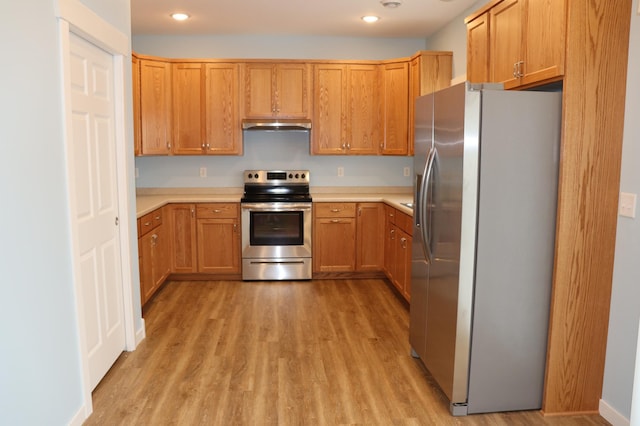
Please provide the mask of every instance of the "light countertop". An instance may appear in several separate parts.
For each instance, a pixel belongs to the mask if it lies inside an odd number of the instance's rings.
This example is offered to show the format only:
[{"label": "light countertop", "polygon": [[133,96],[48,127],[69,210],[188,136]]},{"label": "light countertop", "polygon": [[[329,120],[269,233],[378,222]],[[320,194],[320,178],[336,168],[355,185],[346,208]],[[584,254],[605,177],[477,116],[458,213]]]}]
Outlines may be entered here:
[{"label": "light countertop", "polygon": [[[210,189],[184,188],[177,188],[149,189],[145,188],[138,190],[136,198],[136,212],[138,218],[169,203],[191,203],[240,202],[242,195],[242,188],[214,188]],[[413,210],[401,204],[414,201],[410,188],[395,187],[321,187],[311,189],[311,196],[314,202],[384,202],[405,213],[412,215]]]}]

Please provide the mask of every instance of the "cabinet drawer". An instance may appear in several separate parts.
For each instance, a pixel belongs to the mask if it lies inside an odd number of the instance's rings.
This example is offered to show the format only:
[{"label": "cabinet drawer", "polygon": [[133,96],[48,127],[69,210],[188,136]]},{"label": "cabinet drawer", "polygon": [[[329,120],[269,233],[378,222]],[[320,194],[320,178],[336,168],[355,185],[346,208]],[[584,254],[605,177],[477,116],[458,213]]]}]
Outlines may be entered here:
[{"label": "cabinet drawer", "polygon": [[396,209],[386,204],[384,205],[385,219],[385,220],[390,223],[395,224],[397,212]]},{"label": "cabinet drawer", "polygon": [[395,225],[403,231],[410,236],[412,235],[413,227],[413,218],[407,214],[396,210],[395,215]]},{"label": "cabinet drawer", "polygon": [[355,217],[356,206],[355,203],[316,203],[314,205],[316,217]]},{"label": "cabinet drawer", "polygon": [[238,204],[236,203],[204,203],[200,204],[197,204],[196,210],[196,214],[198,219],[207,218],[237,218],[239,213]]},{"label": "cabinet drawer", "polygon": [[146,235],[149,232],[155,227],[154,222],[154,216],[156,212],[157,211],[154,211],[143,216],[139,219],[140,223],[140,226],[139,237]]},{"label": "cabinet drawer", "polygon": [[163,217],[164,209],[162,208],[158,209],[151,213],[152,217],[153,224],[153,228],[157,227],[163,223]]}]

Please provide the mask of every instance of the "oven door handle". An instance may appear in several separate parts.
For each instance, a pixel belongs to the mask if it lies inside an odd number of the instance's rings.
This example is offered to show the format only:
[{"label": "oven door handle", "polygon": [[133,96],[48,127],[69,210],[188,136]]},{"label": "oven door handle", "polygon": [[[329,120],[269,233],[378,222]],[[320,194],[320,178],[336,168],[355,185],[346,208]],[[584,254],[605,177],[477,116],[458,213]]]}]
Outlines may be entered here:
[{"label": "oven door handle", "polygon": [[261,212],[283,211],[300,210],[311,210],[311,204],[287,203],[241,203],[241,208],[245,210]]}]

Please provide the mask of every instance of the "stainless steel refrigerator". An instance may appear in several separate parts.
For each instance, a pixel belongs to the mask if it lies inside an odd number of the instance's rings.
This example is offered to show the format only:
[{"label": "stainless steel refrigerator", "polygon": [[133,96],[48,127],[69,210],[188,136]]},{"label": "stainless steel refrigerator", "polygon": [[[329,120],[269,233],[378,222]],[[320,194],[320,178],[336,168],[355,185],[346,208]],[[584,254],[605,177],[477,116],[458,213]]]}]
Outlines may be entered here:
[{"label": "stainless steel refrigerator", "polygon": [[561,112],[561,93],[501,90],[498,86],[463,83],[417,99],[415,112],[414,225],[412,256],[410,319],[410,341],[414,357],[420,358],[449,400],[452,415],[541,408],[545,368],[554,251]]}]

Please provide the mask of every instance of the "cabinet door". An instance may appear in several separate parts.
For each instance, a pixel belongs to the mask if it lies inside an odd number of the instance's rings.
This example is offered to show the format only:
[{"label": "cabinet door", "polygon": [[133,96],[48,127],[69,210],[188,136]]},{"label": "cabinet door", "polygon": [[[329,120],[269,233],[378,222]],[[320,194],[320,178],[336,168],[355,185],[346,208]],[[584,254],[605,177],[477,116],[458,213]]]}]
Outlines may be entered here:
[{"label": "cabinet door", "polygon": [[238,64],[226,63],[206,64],[205,69],[205,109],[206,113],[205,122],[205,152],[212,154],[225,154],[242,155],[242,145],[240,128],[238,84],[239,78],[239,69]]},{"label": "cabinet door", "polygon": [[140,60],[134,55],[132,55],[132,81],[133,103],[133,116],[134,138],[134,155],[141,155],[141,131],[140,108]]},{"label": "cabinet door", "polygon": [[411,242],[412,238],[407,234],[398,228],[396,228],[396,248],[395,259],[396,263],[395,268],[394,284],[408,302],[410,299],[410,289],[411,281],[410,277],[411,271]]},{"label": "cabinet door", "polygon": [[377,154],[381,139],[380,135],[381,131],[380,127],[381,119],[379,96],[379,67],[374,65],[350,65],[348,76],[348,128],[347,151],[351,154]]},{"label": "cabinet door", "polygon": [[314,68],[314,113],[312,139],[312,154],[342,154],[346,152],[347,137],[346,133],[347,113],[346,83],[347,79],[347,66],[335,64],[316,64]]},{"label": "cabinet door", "polygon": [[489,18],[488,13],[485,13],[467,24],[467,80],[475,83],[490,82],[490,78],[489,65],[490,41]]},{"label": "cabinet door", "polygon": [[384,246],[384,211],[383,204],[379,203],[359,203],[357,206],[357,240],[356,271],[379,271],[383,269]]},{"label": "cabinet door", "polygon": [[384,66],[383,76],[384,86],[383,92],[384,98],[383,102],[384,114],[384,136],[383,140],[382,153],[388,155],[407,155],[408,151],[408,98],[409,94],[408,63],[404,62],[400,63],[388,64]]},{"label": "cabinet door", "polygon": [[490,49],[491,60],[490,69],[492,82],[504,82],[505,87],[517,85],[519,81],[519,77],[515,76],[517,65],[523,61],[522,48],[522,32],[523,10],[524,0],[505,0],[490,10],[490,25],[489,23],[491,44]]},{"label": "cabinet door", "polygon": [[170,273],[170,238],[165,224],[159,226],[152,231],[152,236],[155,240],[152,246],[153,253],[152,258],[152,270],[153,282],[152,295],[166,279]]},{"label": "cabinet door", "polygon": [[309,108],[310,88],[310,76],[309,65],[301,63],[289,64],[284,63],[277,66],[276,81],[276,91],[275,95],[276,113],[278,117],[287,118],[310,118]]},{"label": "cabinet door", "polygon": [[194,63],[175,63],[172,69],[172,94],[173,106],[172,110],[173,122],[173,153],[184,155],[201,155],[203,151],[203,120],[202,99],[203,69],[202,64]]},{"label": "cabinet door", "polygon": [[524,42],[523,75],[521,81],[523,85],[558,77],[564,75],[564,57],[566,41],[566,20],[567,4],[566,0],[555,0],[533,1],[529,0],[526,6],[526,16],[523,37]]},{"label": "cabinet door", "polygon": [[152,266],[153,246],[155,238],[153,233],[149,233],[139,238],[138,242],[139,258],[140,282],[140,288],[141,304],[144,305],[151,295],[153,288]]},{"label": "cabinet door", "polygon": [[354,218],[317,218],[314,222],[313,265],[314,272],[353,272],[355,269],[356,239],[356,224]]},{"label": "cabinet door", "polygon": [[239,229],[237,219],[197,219],[198,271],[203,273],[234,274],[240,273]]},{"label": "cabinet door", "polygon": [[171,69],[168,63],[146,60],[140,60],[140,106],[141,128],[141,155],[152,155],[169,154],[171,149]]},{"label": "cabinet door", "polygon": [[385,204],[384,209],[385,232],[384,241],[384,272],[391,281],[394,274],[395,264],[395,236],[396,232],[394,227],[395,209]]},{"label": "cabinet door", "polygon": [[244,95],[244,117],[249,118],[257,118],[272,117],[276,114],[275,97],[276,84],[275,81],[275,65],[270,63],[252,63],[244,65],[243,79]]},{"label": "cabinet door", "polygon": [[197,258],[195,204],[172,204],[169,208],[169,213],[171,228],[171,271],[175,273],[192,273],[197,271]]}]

